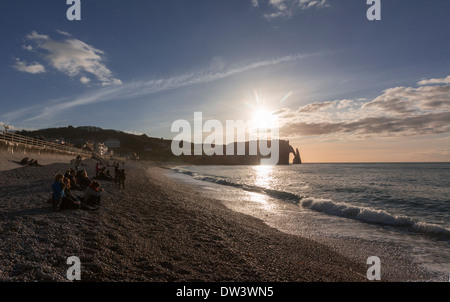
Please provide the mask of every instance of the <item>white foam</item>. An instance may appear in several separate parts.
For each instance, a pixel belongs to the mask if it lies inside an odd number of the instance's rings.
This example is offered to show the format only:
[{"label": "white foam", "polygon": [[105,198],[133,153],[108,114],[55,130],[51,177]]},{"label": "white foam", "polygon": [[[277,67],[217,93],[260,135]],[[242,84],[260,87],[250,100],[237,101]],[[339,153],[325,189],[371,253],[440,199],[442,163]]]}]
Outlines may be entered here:
[{"label": "white foam", "polygon": [[360,207],[332,201],[333,200],[325,199],[305,198],[301,200],[300,205],[305,208],[337,216],[355,219],[362,222],[376,224],[400,227],[404,227],[412,231],[435,236],[441,236],[446,239],[450,239],[450,229],[438,225],[415,221],[409,217],[391,214],[383,210],[378,210],[366,207]]}]

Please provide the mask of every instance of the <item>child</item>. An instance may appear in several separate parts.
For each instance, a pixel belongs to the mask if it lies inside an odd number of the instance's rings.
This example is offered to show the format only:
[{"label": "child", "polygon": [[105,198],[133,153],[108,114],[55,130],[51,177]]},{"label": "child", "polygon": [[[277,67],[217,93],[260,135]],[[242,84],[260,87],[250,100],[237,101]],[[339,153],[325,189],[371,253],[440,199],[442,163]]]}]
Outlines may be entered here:
[{"label": "child", "polygon": [[62,174],[59,174],[55,176],[55,181],[52,185],[53,196],[52,197],[53,211],[58,211],[60,210],[60,206],[65,196],[64,187],[63,181],[64,177]]}]

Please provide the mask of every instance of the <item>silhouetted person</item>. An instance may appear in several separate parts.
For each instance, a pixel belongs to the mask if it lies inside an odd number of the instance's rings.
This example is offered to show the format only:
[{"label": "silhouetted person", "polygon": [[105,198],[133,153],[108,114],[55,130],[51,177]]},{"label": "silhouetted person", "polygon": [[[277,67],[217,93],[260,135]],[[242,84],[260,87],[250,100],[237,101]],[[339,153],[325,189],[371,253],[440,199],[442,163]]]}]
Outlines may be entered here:
[{"label": "silhouetted person", "polygon": [[125,184],[126,178],[125,169],[121,169],[120,171],[119,169],[118,180],[119,188],[123,187],[124,188],[125,188]]},{"label": "silhouetted person", "polygon": [[72,195],[71,190],[70,192],[71,187],[70,183],[70,179],[66,178],[64,178],[63,183],[64,183],[63,187],[64,191],[64,196],[60,205],[60,209],[80,209],[81,205],[81,201],[79,199]]},{"label": "silhouetted person", "polygon": [[[106,170],[106,168],[102,168],[98,173],[97,177],[94,179],[103,180],[112,181],[113,179],[110,174],[109,171]],[[108,174],[109,172],[109,176]]]},{"label": "silhouetted person", "polygon": [[97,178],[98,176],[98,175],[101,170],[100,163],[97,163],[95,167],[96,175]]},{"label": "silhouetted person", "polygon": [[119,172],[119,162],[117,162],[117,165],[115,162],[114,167],[114,178],[115,184],[118,184],[119,174],[120,170]]},{"label": "silhouetted person", "polygon": [[91,182],[90,178],[88,176],[86,171],[84,170],[80,170],[82,171],[78,171],[76,175],[76,182],[78,186],[79,186],[81,190],[84,190],[90,186]]},{"label": "silhouetted person", "polygon": [[99,208],[89,206],[82,202],[80,197],[76,197],[71,193],[70,189],[72,188],[71,185],[70,179],[66,178],[65,177],[64,182],[65,187],[64,188],[65,196],[60,207],[62,209],[80,209],[90,211],[96,210]]},{"label": "silhouetted person", "polygon": [[82,157],[79,155],[78,155],[75,160],[75,166],[74,164],[75,168],[75,171],[78,171],[79,166],[80,166],[82,161]]},{"label": "silhouetted person", "polygon": [[97,181],[93,181],[90,186],[86,189],[84,196],[84,202],[88,205],[99,205],[101,202],[101,196],[103,191],[104,190],[100,188],[100,185]]},{"label": "silhouetted person", "polygon": [[70,170],[67,170],[64,176],[66,178],[70,180],[70,186],[72,190],[79,190],[83,189],[78,185],[76,178],[76,174],[78,173],[74,170],[72,169],[68,169]]}]

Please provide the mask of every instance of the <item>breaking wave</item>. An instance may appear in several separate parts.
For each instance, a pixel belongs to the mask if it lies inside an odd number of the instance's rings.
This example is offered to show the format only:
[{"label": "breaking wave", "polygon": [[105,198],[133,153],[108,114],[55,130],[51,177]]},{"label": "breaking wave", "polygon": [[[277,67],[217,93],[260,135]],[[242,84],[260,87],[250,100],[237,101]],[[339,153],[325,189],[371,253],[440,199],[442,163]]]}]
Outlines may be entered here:
[{"label": "breaking wave", "polygon": [[354,219],[362,222],[374,224],[398,227],[405,228],[411,231],[438,237],[445,240],[450,239],[450,229],[438,225],[416,221],[409,217],[397,215],[393,215],[385,211],[369,208],[350,205],[343,203],[333,202],[333,200],[309,198],[303,198],[300,203],[302,207],[332,215],[342,217]]},{"label": "breaking wave", "polygon": [[197,180],[218,184],[267,195],[268,196],[283,201],[298,205],[305,208],[330,215],[353,219],[365,223],[373,224],[396,227],[430,236],[436,237],[443,240],[450,240],[450,229],[438,225],[427,223],[417,221],[409,217],[391,214],[383,210],[377,210],[372,208],[356,206],[340,202],[335,202],[328,199],[320,199],[302,196],[289,192],[270,189],[262,187],[239,183],[235,182],[228,178],[218,177],[213,175],[201,174],[174,167],[174,171],[190,176]]}]

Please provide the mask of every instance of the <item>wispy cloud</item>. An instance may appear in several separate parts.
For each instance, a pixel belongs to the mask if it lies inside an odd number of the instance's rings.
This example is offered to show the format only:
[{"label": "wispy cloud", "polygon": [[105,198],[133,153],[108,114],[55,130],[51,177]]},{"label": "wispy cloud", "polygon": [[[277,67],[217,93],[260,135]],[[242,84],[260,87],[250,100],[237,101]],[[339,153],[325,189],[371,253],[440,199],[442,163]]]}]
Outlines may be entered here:
[{"label": "wispy cloud", "polygon": [[73,36],[69,33],[64,31],[58,30],[55,31],[60,34],[65,36],[69,37]]},{"label": "wispy cloud", "polygon": [[[26,40],[33,45],[23,46],[30,50],[34,50],[39,56],[44,58],[49,65],[59,71],[71,77],[79,77],[81,82],[86,84],[90,82],[86,76],[88,74],[93,75],[98,81],[101,86],[118,85],[122,84],[121,80],[115,78],[110,70],[104,64],[105,59],[104,52],[75,38],[71,38],[71,34],[61,31],[57,31],[65,38],[62,40],[54,40],[47,35],[43,35],[34,31],[26,36]],[[42,71],[43,65],[36,63],[31,67],[26,66],[20,62],[14,66],[16,69],[21,68],[21,72],[26,69],[34,71]]]},{"label": "wispy cloud", "polygon": [[269,20],[280,18],[291,18],[294,14],[300,10],[304,10],[309,9],[314,7],[319,8],[328,6],[327,0],[252,0],[251,3],[253,7],[259,8],[264,5],[267,9],[268,13],[264,13],[264,17]]},{"label": "wispy cloud", "polygon": [[333,102],[329,102],[313,103],[309,104],[301,108],[300,108],[298,112],[307,113],[316,112],[330,107],[336,104],[336,101],[331,101]]},{"label": "wispy cloud", "polygon": [[[44,108],[38,114],[28,118],[27,121],[33,121],[51,117],[64,110],[79,106],[116,100],[127,100],[139,97],[169,90],[182,88],[200,84],[208,83],[224,79],[260,68],[300,60],[311,55],[296,54],[263,61],[256,62],[242,66],[233,66],[226,68],[221,60],[221,72],[216,68],[208,67],[207,69],[168,78],[159,79],[144,81],[145,80],[131,82],[118,86],[113,86],[101,88],[75,98],[69,101],[60,102]],[[20,114],[15,114],[14,117],[20,116]]]}]

